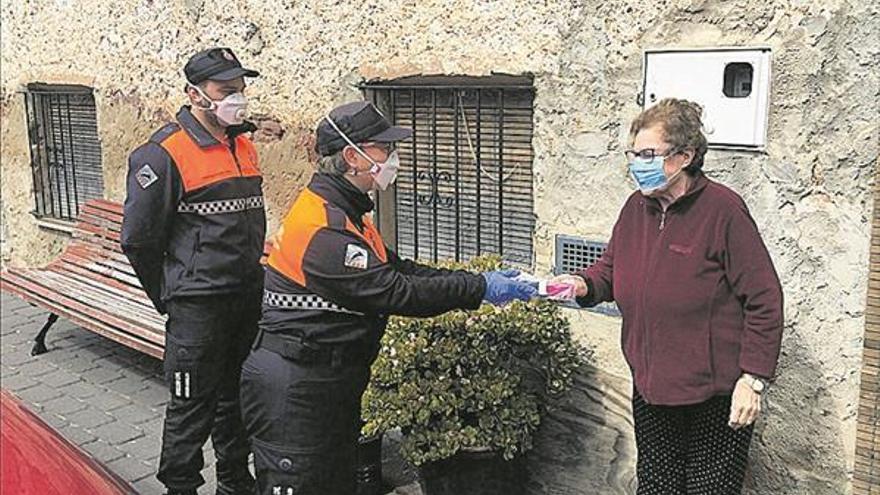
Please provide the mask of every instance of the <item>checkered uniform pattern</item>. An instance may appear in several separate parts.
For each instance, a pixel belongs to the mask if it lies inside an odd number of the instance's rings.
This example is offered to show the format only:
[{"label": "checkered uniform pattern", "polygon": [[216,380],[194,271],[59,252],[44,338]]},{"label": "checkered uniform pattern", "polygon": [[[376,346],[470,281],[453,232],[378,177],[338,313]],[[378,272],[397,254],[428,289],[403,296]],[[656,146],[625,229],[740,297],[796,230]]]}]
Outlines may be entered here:
[{"label": "checkered uniform pattern", "polygon": [[203,215],[225,214],[230,213],[241,212],[250,209],[262,209],[264,206],[264,200],[263,196],[254,196],[250,197],[193,203],[181,202],[178,206],[178,213],[193,213]]},{"label": "checkered uniform pattern", "polygon": [[302,310],[325,311],[344,313],[363,316],[363,313],[352,311],[341,307],[314,294],[286,294],[274,292],[266,290],[263,295],[263,302],[265,306],[276,308]]}]

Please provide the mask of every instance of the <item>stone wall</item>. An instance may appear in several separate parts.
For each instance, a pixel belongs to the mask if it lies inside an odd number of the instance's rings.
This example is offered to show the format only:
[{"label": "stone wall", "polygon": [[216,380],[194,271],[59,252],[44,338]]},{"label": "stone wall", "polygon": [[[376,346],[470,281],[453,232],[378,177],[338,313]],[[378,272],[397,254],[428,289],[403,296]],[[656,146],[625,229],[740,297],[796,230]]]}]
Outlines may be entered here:
[{"label": "stone wall", "polygon": [[[868,260],[870,193],[878,158],[880,11],[876,3],[855,1],[668,0],[655,2],[549,0],[308,2],[36,0],[4,3],[0,20],[2,67],[0,77],[0,137],[2,141],[4,262],[19,264],[45,262],[61,247],[64,238],[38,228],[30,215],[32,197],[21,89],[28,82],[81,83],[95,88],[108,199],[123,199],[125,156],[183,102],[181,65],[193,50],[216,44],[232,46],[244,61],[265,74],[248,88],[254,111],[273,127],[259,143],[271,224],[275,225],[311,171],[304,145],[316,120],[334,104],[360,97],[353,85],[363,80],[422,74],[533,74],[536,91],[534,151],[537,272],[550,271],[555,234],[564,232],[604,241],[629,190],[621,157],[629,121],[640,111],[635,101],[641,82],[641,55],[643,48],[766,45],[773,49],[769,143],[765,154],[709,151],[706,168],[710,176],[740,191],[750,207],[779,271],[786,293],[786,330],[779,379],[767,398],[767,411],[756,432],[748,483],[750,493],[847,493],[851,474]],[[570,312],[580,338],[597,352],[597,369],[586,372],[572,404],[549,422],[535,454],[534,493],[626,493],[632,485],[634,449],[628,415],[628,376],[619,351],[619,320],[586,312]]]}]

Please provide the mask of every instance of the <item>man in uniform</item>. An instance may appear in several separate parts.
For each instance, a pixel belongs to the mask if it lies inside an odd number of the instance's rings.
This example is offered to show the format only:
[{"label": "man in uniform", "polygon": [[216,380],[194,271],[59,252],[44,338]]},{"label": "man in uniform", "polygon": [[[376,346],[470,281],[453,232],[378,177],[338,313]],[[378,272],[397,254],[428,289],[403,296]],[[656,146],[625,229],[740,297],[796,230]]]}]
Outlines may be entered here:
[{"label": "man in uniform", "polygon": [[531,299],[537,290],[511,279],[517,272],[474,273],[434,269],[401,259],[385,245],[368,214],[374,207],[367,191],[387,188],[395,179],[399,165],[394,143],[411,136],[411,129],[393,127],[371,103],[355,102],[334,109],[317,127],[317,147],[321,157],[317,172],[293,205],[276,237],[276,245],[270,252],[266,277],[260,333],[242,371],[242,396],[243,414],[255,457],[259,495],[351,495],[355,493],[355,455],[360,426],[360,403],[389,315],[432,316],[457,308],[476,309],[485,300],[495,304]]},{"label": "man in uniform", "polygon": [[248,469],[249,447],[241,419],[239,397],[240,367],[256,334],[264,272],[259,262],[264,251],[265,219],[260,175],[255,148],[245,133],[256,129],[243,119],[246,110],[245,77],[257,77],[259,72],[243,68],[230,49],[213,47],[193,55],[185,66],[186,92],[191,104],[181,107],[174,122],[167,124],[130,155],[121,244],[147,294],[159,312],[167,315],[164,369],[171,396],[166,412],[158,477],[171,494],[193,494],[204,481],[200,473],[203,467],[202,446],[211,435],[217,459],[217,495],[252,494],[254,481]]}]

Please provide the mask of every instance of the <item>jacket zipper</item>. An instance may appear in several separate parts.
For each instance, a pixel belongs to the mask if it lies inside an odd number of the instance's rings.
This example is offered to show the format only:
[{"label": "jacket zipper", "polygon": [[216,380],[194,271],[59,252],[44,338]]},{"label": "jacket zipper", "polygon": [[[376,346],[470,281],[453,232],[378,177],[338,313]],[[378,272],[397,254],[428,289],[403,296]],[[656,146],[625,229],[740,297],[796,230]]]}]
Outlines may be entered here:
[{"label": "jacket zipper", "polygon": [[239,161],[236,152],[235,139],[234,137],[230,139],[229,149],[232,155],[234,161],[238,170],[240,177],[243,177],[243,172]]},{"label": "jacket zipper", "polygon": [[[252,242],[250,226],[250,216],[248,211],[246,197],[243,211],[245,220],[246,238],[247,239],[246,246],[250,246]],[[235,141],[236,137],[232,137],[230,140],[230,144],[229,148],[239,173],[239,177],[244,177],[243,173],[236,151]]]},{"label": "jacket zipper", "polygon": [[[663,233],[665,228],[667,211],[662,210],[659,228],[660,233],[656,239],[654,249],[649,250],[650,255],[646,281],[647,286],[650,282],[657,263],[658,253],[662,244]],[[642,348],[646,379],[645,386],[646,389],[650,389],[650,380],[651,376],[649,368],[650,361],[649,357],[650,343],[650,338],[653,328],[646,320],[642,322],[645,328],[643,350]],[[643,290],[642,294],[641,309],[641,313],[644,315],[646,311],[646,301],[647,291]],[[642,396],[649,400],[648,396],[652,392],[645,390],[640,392]]]}]

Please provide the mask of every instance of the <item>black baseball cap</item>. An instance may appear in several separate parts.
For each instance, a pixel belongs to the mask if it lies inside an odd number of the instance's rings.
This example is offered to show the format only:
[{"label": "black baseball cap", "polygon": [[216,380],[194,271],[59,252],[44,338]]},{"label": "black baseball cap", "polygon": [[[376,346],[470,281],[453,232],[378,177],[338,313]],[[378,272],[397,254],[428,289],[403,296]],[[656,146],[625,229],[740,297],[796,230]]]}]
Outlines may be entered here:
[{"label": "black baseball cap", "polygon": [[[321,119],[316,128],[316,149],[320,155],[327,156],[342,150],[348,143],[339,131],[343,132],[353,143],[376,142],[395,142],[407,139],[412,136],[411,128],[392,126],[386,117],[371,103],[367,101],[359,101],[342,105],[333,109],[327,117]],[[328,119],[332,119],[338,130],[332,126]]]},{"label": "black baseball cap", "polygon": [[188,81],[192,84],[198,84],[206,80],[227,81],[243,77],[258,77],[260,72],[244,68],[231,50],[223,47],[215,47],[198,52],[189,59],[184,68],[184,73]]}]

